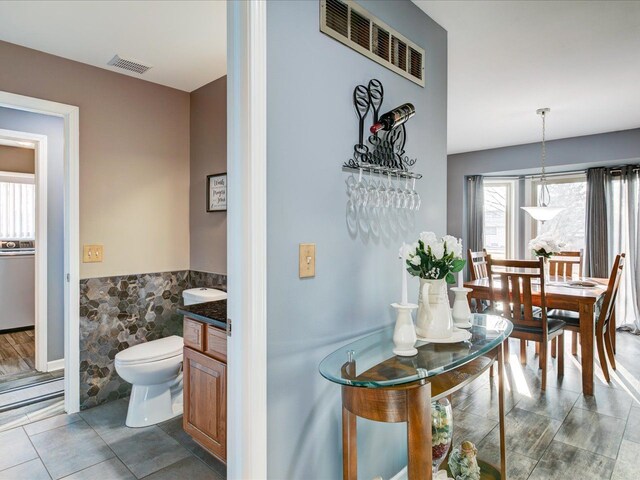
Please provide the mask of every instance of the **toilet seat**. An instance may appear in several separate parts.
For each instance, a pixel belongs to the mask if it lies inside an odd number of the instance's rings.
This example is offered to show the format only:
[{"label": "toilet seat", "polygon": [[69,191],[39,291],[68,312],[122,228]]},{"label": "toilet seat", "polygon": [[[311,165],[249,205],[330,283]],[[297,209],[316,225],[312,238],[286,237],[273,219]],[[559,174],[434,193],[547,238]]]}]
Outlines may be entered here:
[{"label": "toilet seat", "polygon": [[136,345],[121,351],[115,357],[115,361],[120,365],[132,365],[143,364],[163,360],[169,358],[178,356],[183,354],[183,349],[184,343],[182,337],[174,335],[160,339]]}]

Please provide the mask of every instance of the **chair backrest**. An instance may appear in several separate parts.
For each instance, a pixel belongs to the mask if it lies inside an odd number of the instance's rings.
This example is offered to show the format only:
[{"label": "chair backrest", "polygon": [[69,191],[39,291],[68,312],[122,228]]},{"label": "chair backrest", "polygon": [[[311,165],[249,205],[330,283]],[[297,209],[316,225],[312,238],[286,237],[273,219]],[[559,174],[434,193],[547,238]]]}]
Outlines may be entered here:
[{"label": "chair backrest", "polygon": [[582,267],[583,263],[583,251],[582,249],[578,251],[566,251],[560,252],[552,256],[549,261],[549,265],[550,275],[553,276],[572,277],[574,272],[574,268],[577,268],[577,273],[580,277],[583,271]]},{"label": "chair backrest", "polygon": [[623,253],[616,256],[610,275],[607,287],[597,322],[599,326],[606,327],[610,320],[615,307],[615,303],[625,261],[625,254]]},{"label": "chair backrest", "polygon": [[473,281],[484,278],[488,278],[487,260],[486,262],[487,254],[486,248],[479,252],[474,252],[469,249],[468,252],[468,262],[470,270],[471,280]]},{"label": "chair backrest", "polygon": [[[544,262],[542,258],[533,261],[517,260],[493,260],[489,254],[487,260],[489,275],[490,289],[492,293],[491,307],[495,308],[497,303],[502,303],[502,316],[512,321],[516,326],[540,328],[546,338],[547,332],[547,317],[545,297],[544,270]],[[539,282],[541,315],[537,318],[533,316],[532,284],[534,279]],[[499,288],[495,283],[496,278],[500,279]]]}]

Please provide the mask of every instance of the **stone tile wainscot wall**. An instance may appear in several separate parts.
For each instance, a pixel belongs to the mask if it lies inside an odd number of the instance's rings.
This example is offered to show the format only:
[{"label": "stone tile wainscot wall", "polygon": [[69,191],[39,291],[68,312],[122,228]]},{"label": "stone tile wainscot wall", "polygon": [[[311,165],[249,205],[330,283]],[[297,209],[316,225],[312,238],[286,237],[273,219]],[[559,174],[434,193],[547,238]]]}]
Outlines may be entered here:
[{"label": "stone tile wainscot wall", "polygon": [[186,271],[180,271],[84,279],[80,283],[80,404],[82,410],[110,401],[129,396],[132,386],[120,378],[115,371],[114,360],[116,353],[137,344],[176,334],[182,336],[182,316],[176,312],[181,303],[183,289],[204,286],[226,289],[226,275]]}]

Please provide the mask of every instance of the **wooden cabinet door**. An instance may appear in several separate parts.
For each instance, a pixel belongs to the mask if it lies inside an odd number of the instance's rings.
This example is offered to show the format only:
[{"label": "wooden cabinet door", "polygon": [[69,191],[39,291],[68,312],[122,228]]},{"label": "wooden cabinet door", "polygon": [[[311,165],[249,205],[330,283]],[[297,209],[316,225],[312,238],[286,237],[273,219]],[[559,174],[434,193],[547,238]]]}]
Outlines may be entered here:
[{"label": "wooden cabinet door", "polygon": [[205,353],[210,356],[222,362],[226,363],[227,359],[227,338],[226,331],[211,325],[207,325],[206,336],[206,344]]},{"label": "wooden cabinet door", "polygon": [[211,453],[221,460],[226,462],[226,365],[212,358],[188,348],[184,348],[183,382],[184,386],[184,406],[183,429]]},{"label": "wooden cabinet door", "polygon": [[183,325],[183,337],[184,345],[200,351],[204,351],[204,340],[205,324],[184,316]]}]

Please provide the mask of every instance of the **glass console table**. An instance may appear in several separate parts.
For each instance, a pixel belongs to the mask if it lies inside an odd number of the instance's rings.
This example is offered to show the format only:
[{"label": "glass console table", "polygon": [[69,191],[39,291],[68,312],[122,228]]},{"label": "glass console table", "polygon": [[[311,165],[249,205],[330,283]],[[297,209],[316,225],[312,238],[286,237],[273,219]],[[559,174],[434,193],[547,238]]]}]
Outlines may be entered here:
[{"label": "glass console table", "polygon": [[469,341],[450,344],[437,344],[418,341],[416,345],[418,353],[410,358],[393,355],[393,326],[387,327],[342,347],[325,358],[319,366],[320,374],[327,379],[342,386],[343,480],[357,480],[357,447],[356,420],[357,416],[380,422],[407,422],[408,462],[408,480],[432,479],[431,416],[431,401],[450,395],[475,379],[490,368],[497,359],[500,426],[501,477],[506,479],[505,456],[504,410],[503,343],[512,332],[513,326],[509,321],[497,316],[473,314],[471,336]]}]

